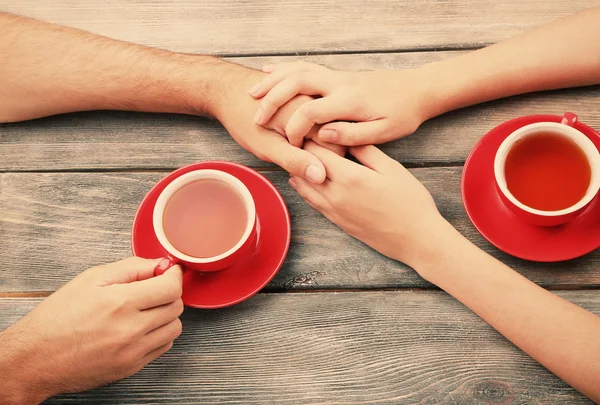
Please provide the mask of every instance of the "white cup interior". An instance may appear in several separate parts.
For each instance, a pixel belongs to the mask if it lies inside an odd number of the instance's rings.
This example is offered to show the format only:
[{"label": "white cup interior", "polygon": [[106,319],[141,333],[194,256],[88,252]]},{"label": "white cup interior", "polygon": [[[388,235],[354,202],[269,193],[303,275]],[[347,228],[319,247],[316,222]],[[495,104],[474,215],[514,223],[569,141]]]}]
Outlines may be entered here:
[{"label": "white cup interior", "polygon": [[[578,210],[583,207],[591,201],[597,193],[600,188],[600,154],[591,140],[578,130],[568,125],[550,122],[541,122],[528,125],[518,129],[506,138],[502,143],[496,153],[494,164],[494,172],[496,181],[502,193],[514,204],[522,210],[538,215],[545,216],[558,216],[568,214]],[[576,143],[586,155],[591,169],[591,177],[588,189],[582,199],[570,207],[561,210],[553,211],[545,211],[532,208],[522,203],[514,197],[508,189],[505,174],[505,165],[507,156],[515,143],[522,139],[541,132],[551,132],[565,137]]]},{"label": "white cup interior", "polygon": [[[227,257],[236,252],[246,241],[249,237],[254,227],[256,216],[256,211],[254,201],[251,194],[245,185],[237,178],[227,173],[218,170],[207,169],[203,170],[198,170],[186,173],[172,181],[161,193],[158,198],[153,213],[153,224],[156,236],[163,247],[173,256],[181,260],[193,263],[209,263],[217,261]],[[235,188],[243,198],[247,212],[247,222],[245,230],[241,238],[236,245],[226,252],[220,255],[207,258],[200,258],[187,255],[174,247],[167,238],[164,230],[163,219],[165,209],[171,197],[179,190],[187,184],[200,180],[206,180],[208,179],[221,181]]]}]

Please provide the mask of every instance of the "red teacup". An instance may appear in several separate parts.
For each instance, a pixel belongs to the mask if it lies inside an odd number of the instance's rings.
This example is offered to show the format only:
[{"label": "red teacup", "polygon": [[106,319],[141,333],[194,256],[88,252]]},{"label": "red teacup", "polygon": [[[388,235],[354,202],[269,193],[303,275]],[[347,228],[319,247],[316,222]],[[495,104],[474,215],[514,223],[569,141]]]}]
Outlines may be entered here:
[{"label": "red teacup", "polygon": [[[591,140],[584,134],[574,127],[578,117],[572,113],[566,113],[561,123],[551,122],[539,122],[527,125],[518,129],[509,135],[502,143],[496,153],[494,163],[494,174],[499,195],[504,204],[520,219],[530,224],[540,226],[553,226],[563,224],[571,220],[584,211],[600,189],[600,153]],[[581,199],[571,206],[560,210],[552,211],[546,211],[533,208],[519,201],[508,188],[505,171],[507,156],[515,144],[529,136],[548,132],[561,136],[574,142],[585,155],[590,166],[591,172],[591,178],[587,190]]]},{"label": "red teacup", "polygon": [[[238,179],[232,175],[218,170],[204,169],[188,172],[176,178],[163,189],[156,202],[153,213],[153,225],[155,234],[160,244],[168,254],[156,267],[155,274],[159,275],[175,264],[183,266],[184,270],[207,271],[218,271],[251,257],[257,245],[258,233],[258,224],[253,197],[247,187]],[[166,207],[172,196],[183,187],[193,182],[210,179],[223,182],[236,189],[243,199],[247,217],[246,227],[242,236],[234,246],[227,251],[219,255],[211,257],[194,257],[182,252],[173,245],[166,236],[163,221]]]}]

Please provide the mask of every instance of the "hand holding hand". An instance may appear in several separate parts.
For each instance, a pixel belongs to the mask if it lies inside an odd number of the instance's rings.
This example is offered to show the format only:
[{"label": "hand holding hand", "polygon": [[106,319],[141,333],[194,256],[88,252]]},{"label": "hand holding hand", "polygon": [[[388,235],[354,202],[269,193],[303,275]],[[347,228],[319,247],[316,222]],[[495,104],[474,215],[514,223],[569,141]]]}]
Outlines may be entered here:
[{"label": "hand holding hand", "polygon": [[[271,115],[270,119],[263,127],[254,124],[253,117],[259,106],[259,102],[248,95],[247,88],[253,83],[263,78],[265,74],[260,72],[244,68],[231,75],[216,109],[215,114],[231,135],[243,148],[249,151],[262,160],[275,163],[293,175],[301,177],[315,183],[322,183],[326,175],[323,165],[318,158],[308,152],[290,144],[285,136],[285,128],[290,117],[302,105],[313,99],[307,96],[292,97],[280,106],[280,110]],[[340,155],[345,155],[345,148],[338,145],[329,145],[321,144],[333,150]],[[315,136],[318,128],[309,128],[306,135],[310,137]]]},{"label": "hand holding hand", "polygon": [[343,158],[311,142],[307,142],[306,149],[319,158],[326,167],[328,178],[322,185],[314,185],[294,176],[290,180],[290,185],[314,208],[346,232],[387,256],[406,263],[414,268],[416,263],[428,256],[431,242],[436,239],[436,229],[444,222],[436,207],[433,199],[425,187],[399,163],[390,158],[374,146],[351,147],[350,151],[364,166]]},{"label": "hand holding hand", "polygon": [[184,307],[181,299],[182,289],[182,270],[176,265],[160,276],[153,277],[156,260],[130,258],[118,262],[89,269],[79,275],[45,300],[40,305],[0,335],[2,361],[11,361],[7,376],[2,375],[3,387],[0,397],[2,403],[36,403],[56,394],[88,390],[130,376],[170,349],[182,330],[182,325],[179,319]]},{"label": "hand holding hand", "polygon": [[293,113],[285,127],[285,133],[292,145],[301,146],[304,138],[309,138],[309,132],[315,124],[324,124],[317,133],[319,141],[351,146],[387,142],[413,133],[421,123],[432,116],[427,77],[420,69],[409,70],[358,72],[335,71],[306,61],[264,66],[263,71],[271,73],[253,86],[249,91],[254,98],[261,99],[260,110],[256,113],[255,122],[260,125],[266,125],[285,103],[299,94],[322,97],[303,104]]}]

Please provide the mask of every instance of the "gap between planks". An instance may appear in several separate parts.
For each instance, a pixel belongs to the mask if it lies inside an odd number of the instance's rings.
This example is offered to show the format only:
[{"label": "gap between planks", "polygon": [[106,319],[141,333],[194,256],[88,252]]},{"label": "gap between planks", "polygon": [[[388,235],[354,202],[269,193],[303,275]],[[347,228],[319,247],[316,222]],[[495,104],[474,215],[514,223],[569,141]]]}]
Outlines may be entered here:
[{"label": "gap between planks", "polygon": [[300,53],[296,52],[254,53],[232,54],[225,53],[221,54],[215,54],[209,55],[220,58],[243,58],[266,57],[277,57],[296,56],[300,57],[313,56],[342,55],[358,55],[381,54],[389,54],[396,53],[400,54],[413,53],[436,52],[440,52],[444,51],[449,52],[472,51],[480,49],[488,46],[494,44],[494,42],[466,44],[462,45],[458,44],[419,47],[415,48],[381,49],[373,49],[363,50],[359,49],[353,50],[340,50],[312,51]]},{"label": "gap between planks", "polygon": [[[184,166],[177,167],[157,167],[123,168],[86,168],[52,169],[42,169],[22,170],[0,169],[0,174],[7,173],[162,173],[176,170]],[[433,161],[429,162],[418,162],[402,163],[404,167],[409,169],[418,168],[435,168],[458,167],[464,166],[465,161],[454,161],[444,162]],[[278,166],[246,166],[256,171],[263,172],[281,172],[285,170]]]},{"label": "gap between planks", "polygon": [[[267,294],[295,294],[318,293],[348,293],[359,292],[363,293],[374,292],[372,293],[385,292],[440,292],[439,288],[434,286],[430,288],[401,287],[389,288],[353,288],[345,289],[341,288],[331,289],[315,289],[293,290],[276,289],[258,293],[258,295]],[[0,298],[42,298],[50,296],[54,291],[34,291],[30,292],[0,292]],[[544,287],[548,291],[589,291],[600,290],[600,285],[595,285],[591,286],[585,285],[556,285]]]}]

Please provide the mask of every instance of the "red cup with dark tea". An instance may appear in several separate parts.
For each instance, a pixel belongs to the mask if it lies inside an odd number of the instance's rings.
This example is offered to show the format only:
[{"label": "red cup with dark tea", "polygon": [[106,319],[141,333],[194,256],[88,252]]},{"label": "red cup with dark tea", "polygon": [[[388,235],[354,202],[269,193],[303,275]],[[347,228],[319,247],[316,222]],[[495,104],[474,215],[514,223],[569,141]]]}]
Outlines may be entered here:
[{"label": "red cup with dark tea", "polygon": [[585,135],[574,127],[578,117],[571,113],[566,113],[561,123],[551,122],[538,122],[517,129],[502,142],[495,156],[494,165],[494,174],[500,197],[506,206],[523,221],[540,226],[554,226],[568,222],[581,213],[595,197],[600,187],[600,153],[591,140]]}]

